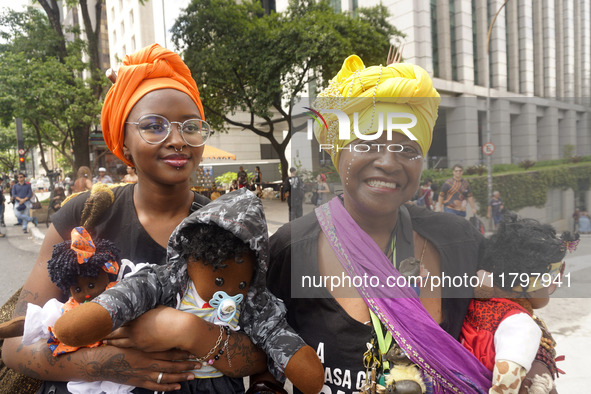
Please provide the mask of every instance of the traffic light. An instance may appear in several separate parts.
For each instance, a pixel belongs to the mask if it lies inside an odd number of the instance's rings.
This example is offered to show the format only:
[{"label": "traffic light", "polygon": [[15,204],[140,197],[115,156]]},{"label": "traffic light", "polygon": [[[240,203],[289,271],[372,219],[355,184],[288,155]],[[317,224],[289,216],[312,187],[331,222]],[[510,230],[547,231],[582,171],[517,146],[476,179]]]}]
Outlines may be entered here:
[{"label": "traffic light", "polygon": [[20,171],[24,171],[26,170],[25,157],[25,152],[22,151],[24,150],[19,150],[19,169]]},{"label": "traffic light", "polygon": [[24,148],[24,142],[22,126],[22,118],[16,118],[15,121],[16,125],[17,143],[19,159],[19,167],[20,171],[26,171],[25,158],[25,154],[26,152]]}]

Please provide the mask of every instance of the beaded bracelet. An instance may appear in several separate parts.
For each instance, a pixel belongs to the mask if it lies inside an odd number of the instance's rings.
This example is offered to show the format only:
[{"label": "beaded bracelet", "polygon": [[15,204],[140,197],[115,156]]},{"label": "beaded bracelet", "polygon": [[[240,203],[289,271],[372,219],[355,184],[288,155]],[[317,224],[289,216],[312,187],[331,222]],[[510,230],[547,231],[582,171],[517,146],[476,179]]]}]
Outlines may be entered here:
[{"label": "beaded bracelet", "polygon": [[225,349],[229,367],[232,368],[228,346],[230,334],[231,330],[227,327],[226,326],[226,331],[227,335],[226,340],[222,349]]},{"label": "beaded bracelet", "polygon": [[211,359],[208,362],[209,365],[212,365],[214,362],[219,360],[220,356],[224,354],[224,349],[226,349],[226,353],[228,360],[229,365],[231,368],[231,363],[229,354],[228,349],[228,345],[230,334],[230,330],[226,325],[224,328],[226,332],[226,339],[223,346],[219,350],[217,355],[216,355]]},{"label": "beaded bracelet", "polygon": [[207,365],[209,363],[209,365],[213,364],[213,359],[209,360],[209,362],[207,360],[210,356],[214,354],[216,350],[221,343],[223,337],[224,327],[220,325],[220,333],[214,346],[204,357],[200,358],[196,358],[196,360],[200,362],[203,366]]}]

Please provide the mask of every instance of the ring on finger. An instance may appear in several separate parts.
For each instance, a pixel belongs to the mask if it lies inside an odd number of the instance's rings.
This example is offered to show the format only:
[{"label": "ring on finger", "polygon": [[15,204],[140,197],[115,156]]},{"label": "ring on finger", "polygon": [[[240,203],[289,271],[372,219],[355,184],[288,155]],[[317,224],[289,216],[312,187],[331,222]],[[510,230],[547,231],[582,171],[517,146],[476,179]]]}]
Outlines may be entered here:
[{"label": "ring on finger", "polygon": [[160,384],[161,383],[164,372],[160,372],[156,381],[156,383]]}]

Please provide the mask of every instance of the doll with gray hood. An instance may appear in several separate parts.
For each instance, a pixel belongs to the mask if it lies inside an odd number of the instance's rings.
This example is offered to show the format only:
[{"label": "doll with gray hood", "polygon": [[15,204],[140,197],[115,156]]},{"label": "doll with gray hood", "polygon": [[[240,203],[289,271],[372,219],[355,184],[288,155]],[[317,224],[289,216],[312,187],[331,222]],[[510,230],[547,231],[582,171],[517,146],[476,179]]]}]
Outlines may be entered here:
[{"label": "doll with gray hood", "polygon": [[[266,289],[266,277],[268,262],[268,231],[261,201],[245,188],[224,195],[188,216],[174,231],[168,243],[166,266],[147,264],[90,302],[61,317],[55,324],[54,333],[65,344],[76,346],[101,340],[112,331],[158,305],[163,305],[190,312],[218,325],[220,329],[218,340],[207,355],[196,354],[203,367],[194,371],[197,381],[208,381],[202,378],[225,378],[214,366],[219,357],[229,358],[227,339],[233,330],[242,329],[254,343],[267,354],[269,371],[281,382],[286,377],[303,392],[318,392],[322,388],[324,377],[323,367],[314,350],[303,341],[287,323],[284,304]],[[195,354],[192,349],[183,348],[183,339],[179,338],[178,347]]]}]

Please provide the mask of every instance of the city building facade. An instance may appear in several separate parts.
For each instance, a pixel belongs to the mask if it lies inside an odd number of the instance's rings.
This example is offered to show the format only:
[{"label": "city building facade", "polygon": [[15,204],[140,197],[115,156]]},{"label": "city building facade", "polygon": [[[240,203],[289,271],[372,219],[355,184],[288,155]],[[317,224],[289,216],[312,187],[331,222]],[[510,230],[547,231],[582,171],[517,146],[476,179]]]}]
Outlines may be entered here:
[{"label": "city building facade", "polygon": [[[457,162],[469,165],[483,162],[482,145],[489,141],[487,133],[487,111],[490,115],[490,141],[495,145],[492,163],[518,163],[525,160],[547,160],[563,158],[565,154],[591,155],[591,129],[590,108],[591,86],[591,4],[586,0],[420,0],[414,1],[386,0],[381,2],[392,12],[391,22],[406,35],[403,55],[405,60],[423,66],[434,78],[434,83],[443,98],[430,155],[445,159],[449,166]],[[428,164],[436,164],[432,157]]]}]

